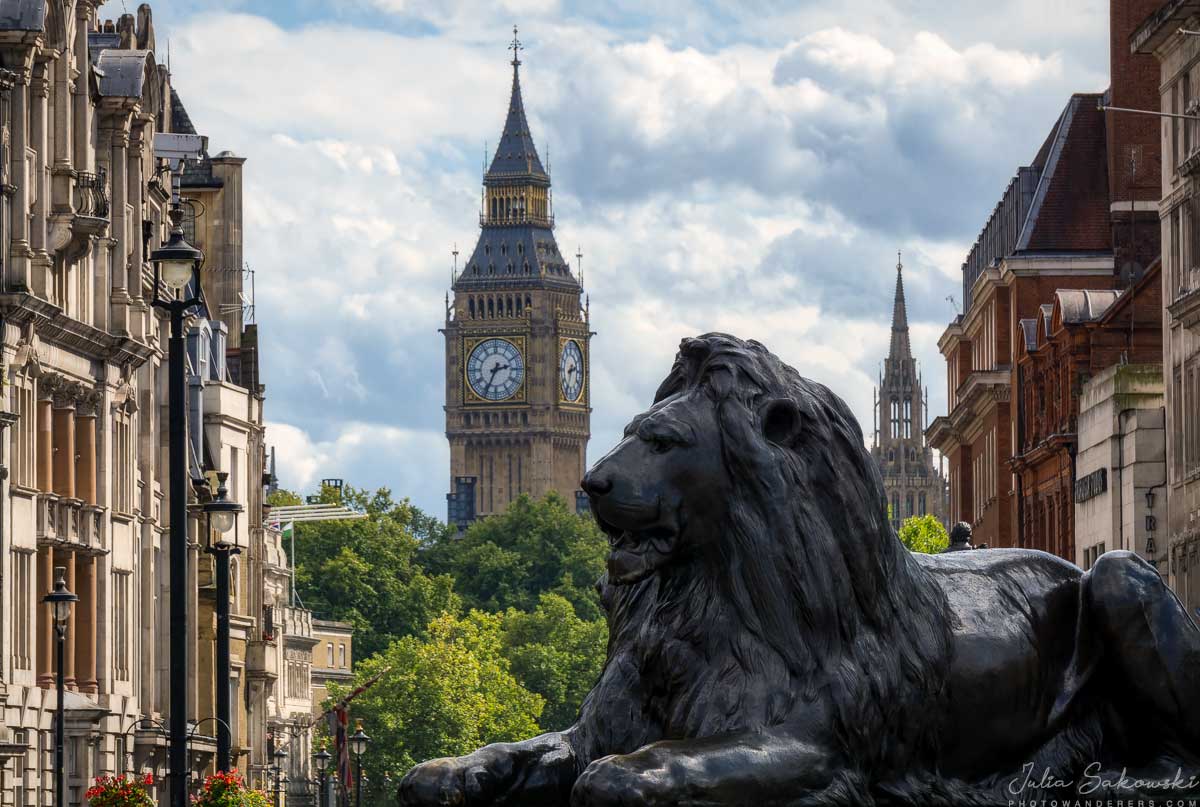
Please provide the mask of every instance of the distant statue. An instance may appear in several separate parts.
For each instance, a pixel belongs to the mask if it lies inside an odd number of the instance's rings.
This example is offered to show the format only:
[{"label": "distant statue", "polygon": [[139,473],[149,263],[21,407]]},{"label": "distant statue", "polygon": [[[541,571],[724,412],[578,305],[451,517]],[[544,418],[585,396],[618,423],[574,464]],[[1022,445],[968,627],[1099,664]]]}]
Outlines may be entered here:
[{"label": "distant statue", "polygon": [[490,745],[465,756],[424,762],[409,772],[399,788],[402,805],[589,807],[624,805],[990,805],[1074,795],[1084,786],[1090,799],[1200,796],[1200,661],[1200,632],[1153,568],[1131,552],[1108,552],[1088,572],[1045,552],[1010,549],[931,555],[907,552],[890,527],[883,483],[849,407],[823,385],[805,379],[756,342],[709,334],[685,341],[651,408],[629,422],[623,440],[589,471],[582,484],[611,547],[600,589],[610,633],[606,665],[573,726],[521,742]]},{"label": "distant statue", "polygon": [[971,550],[975,548],[971,543],[972,535],[972,528],[970,524],[966,522],[958,522],[952,527],[949,537],[949,546],[942,552],[954,552],[967,550]]}]

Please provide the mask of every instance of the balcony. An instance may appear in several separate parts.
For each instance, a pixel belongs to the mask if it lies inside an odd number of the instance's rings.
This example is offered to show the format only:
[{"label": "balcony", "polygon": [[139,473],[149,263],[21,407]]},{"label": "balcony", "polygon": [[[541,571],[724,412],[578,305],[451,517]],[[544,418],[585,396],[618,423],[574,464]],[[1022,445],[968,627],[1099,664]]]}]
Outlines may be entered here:
[{"label": "balcony", "polygon": [[77,172],[74,204],[76,215],[83,218],[102,219],[108,219],[110,209],[107,191],[107,179],[105,169],[101,166],[96,173],[84,172]]},{"label": "balcony", "polygon": [[277,647],[273,641],[249,641],[246,647],[246,670],[248,678],[256,678],[276,681],[279,675]]},{"label": "balcony", "polygon": [[[1168,312],[1174,320],[1190,330],[1200,330],[1200,282],[1192,282],[1189,288],[1177,289],[1174,299],[1167,307]],[[1194,270],[1190,274],[1194,280],[1200,272]]]},{"label": "balcony", "polygon": [[89,504],[77,499],[61,497],[55,494],[42,493],[37,496],[37,533],[39,542],[57,542],[98,549],[105,547],[103,529],[103,508]]}]

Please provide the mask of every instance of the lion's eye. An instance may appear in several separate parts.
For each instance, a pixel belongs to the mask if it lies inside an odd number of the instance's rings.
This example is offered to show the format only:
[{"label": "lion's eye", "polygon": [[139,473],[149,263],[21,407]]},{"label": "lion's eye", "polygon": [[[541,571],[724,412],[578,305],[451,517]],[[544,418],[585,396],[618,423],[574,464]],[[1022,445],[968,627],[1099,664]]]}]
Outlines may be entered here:
[{"label": "lion's eye", "polygon": [[652,452],[658,454],[665,453],[673,448],[675,443],[672,439],[659,435],[654,435],[649,438]]}]

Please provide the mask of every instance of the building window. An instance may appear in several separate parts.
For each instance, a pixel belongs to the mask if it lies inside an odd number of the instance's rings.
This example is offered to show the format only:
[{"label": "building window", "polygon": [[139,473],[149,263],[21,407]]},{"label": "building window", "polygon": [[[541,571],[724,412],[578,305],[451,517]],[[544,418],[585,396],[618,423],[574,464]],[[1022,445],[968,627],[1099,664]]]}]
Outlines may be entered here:
[{"label": "building window", "polygon": [[344,669],[347,665],[346,656],[346,645],[343,643],[339,645],[339,666]]},{"label": "building window", "polygon": [[899,435],[899,401],[894,399],[891,402],[891,437],[896,439]]},{"label": "building window", "polygon": [[134,509],[134,472],[136,464],[134,450],[134,434],[133,415],[119,408],[113,414],[113,507],[117,512],[131,514]]},{"label": "building window", "polygon": [[33,582],[33,572],[35,553],[24,549],[14,549],[12,555],[13,566],[12,575],[12,610],[14,627],[12,653],[12,662],[15,669],[30,670],[32,665],[32,625],[34,601]]},{"label": "building window", "polygon": [[112,576],[113,602],[113,667],[115,679],[119,681],[130,681],[130,649],[131,595],[131,573],[127,571],[113,571]]},{"label": "building window", "polygon": [[13,481],[17,486],[33,489],[36,484],[35,455],[37,425],[36,418],[35,398],[31,381],[23,375],[18,375],[14,382],[12,408],[19,419],[12,429]]},{"label": "building window", "polygon": [[906,513],[905,511],[906,518],[911,518],[914,514],[913,496],[911,492],[906,494]]},{"label": "building window", "polygon": [[924,516],[927,512],[926,492],[920,492],[918,500],[919,504],[919,515]]},{"label": "building window", "polygon": [[335,666],[334,650],[334,646],[332,642],[327,644],[327,667],[331,669]]},{"label": "building window", "polygon": [[912,403],[910,398],[906,398],[904,401],[904,430],[903,435],[905,439],[911,438]]}]

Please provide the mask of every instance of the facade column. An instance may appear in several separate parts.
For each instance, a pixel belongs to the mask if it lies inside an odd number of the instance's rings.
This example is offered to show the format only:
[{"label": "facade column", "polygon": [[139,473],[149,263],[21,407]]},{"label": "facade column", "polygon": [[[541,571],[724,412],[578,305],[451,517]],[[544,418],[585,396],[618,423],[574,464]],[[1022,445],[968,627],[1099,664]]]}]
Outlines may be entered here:
[{"label": "facade column", "polygon": [[75,558],[77,593],[79,600],[75,608],[75,617],[76,629],[74,639],[74,650],[78,687],[81,692],[96,693],[98,689],[96,662],[97,607],[96,560],[94,556],[76,551]]},{"label": "facade column", "polygon": [[53,492],[53,464],[54,456],[53,433],[53,418],[52,401],[48,398],[44,398],[37,401],[36,466],[36,483],[38,490],[44,493]]},{"label": "facade column", "polygon": [[[67,623],[64,645],[64,675],[66,689],[76,689],[75,656],[77,625],[79,618],[78,603]],[[55,551],[54,565],[64,567],[64,577],[67,588],[73,592],[78,592],[73,549],[60,549]]]},{"label": "facade column", "polygon": [[33,253],[32,288],[42,298],[53,301],[65,308],[68,301],[55,299],[54,279],[51,269],[51,258],[47,250],[47,225],[49,209],[48,189],[47,138],[48,100],[49,92],[48,65],[43,56],[39,56],[34,65],[30,87],[30,141],[35,154],[29,192],[32,208],[32,220],[30,238],[30,246]]},{"label": "facade column", "polygon": [[29,183],[27,119],[31,71],[26,65],[16,69],[16,81],[12,90],[11,145],[11,180],[15,190],[12,197],[10,264],[9,282],[13,287],[31,289],[30,264],[32,254],[29,229],[30,193]]},{"label": "facade column", "polygon": [[76,7],[76,16],[74,52],[74,62],[79,68],[80,75],[75,79],[74,94],[74,113],[73,128],[74,164],[75,170],[89,172],[94,170],[90,161],[89,134],[91,130],[91,105],[89,97],[88,75],[87,71],[90,64],[90,58],[88,46],[88,33],[91,29],[92,2],[77,2]]},{"label": "facade column", "polygon": [[109,172],[111,185],[110,236],[115,243],[111,253],[110,277],[112,310],[111,327],[114,332],[126,335],[130,335],[129,289],[126,285],[129,274],[129,236],[125,214],[128,195],[128,181],[129,112],[113,116],[108,129],[110,148],[110,163]]},{"label": "facade column", "polygon": [[97,463],[96,445],[97,419],[95,414],[89,412],[76,415],[74,422],[76,443],[75,484],[77,497],[88,504],[98,504],[96,479]]},{"label": "facade column", "polygon": [[37,684],[43,688],[53,688],[55,676],[54,663],[54,633],[53,620],[46,605],[41,602],[41,598],[54,589],[52,549],[46,545],[38,548],[37,563],[37,620]]},{"label": "facade column", "polygon": [[126,156],[127,162],[127,185],[124,194],[134,211],[133,222],[135,231],[128,234],[129,268],[126,286],[127,292],[132,301],[140,302],[142,295],[141,273],[145,259],[141,225],[144,214],[143,196],[145,188],[144,175],[144,162],[147,145],[145,138],[146,124],[153,119],[148,116],[141,116],[132,123]]},{"label": "facade column", "polygon": [[54,441],[53,478],[53,492],[65,498],[76,499],[75,458],[76,453],[74,403],[56,400],[53,410],[53,435]]}]

